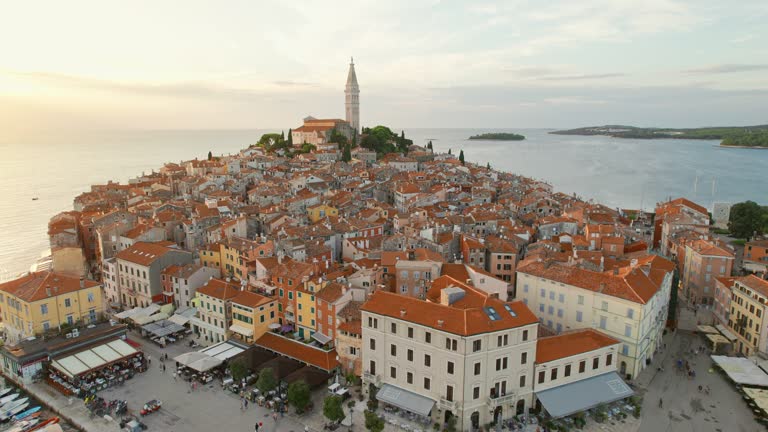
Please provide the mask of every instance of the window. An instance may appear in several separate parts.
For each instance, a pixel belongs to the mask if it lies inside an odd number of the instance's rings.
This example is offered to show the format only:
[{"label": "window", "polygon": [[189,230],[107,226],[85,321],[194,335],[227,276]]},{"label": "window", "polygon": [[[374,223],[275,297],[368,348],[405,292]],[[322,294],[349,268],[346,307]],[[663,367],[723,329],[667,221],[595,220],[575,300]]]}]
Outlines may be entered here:
[{"label": "window", "polygon": [[519,379],[519,384],[521,388],[525,387],[526,383],[526,377],[525,375],[521,375]]},{"label": "window", "polygon": [[431,332],[425,332],[425,343],[431,343]]},{"label": "window", "polygon": [[626,356],[629,355],[629,346],[625,344],[623,345],[622,346],[622,354]]},{"label": "window", "polygon": [[578,322],[582,322],[583,320],[583,315],[582,311],[577,311],[576,314],[576,321]]},{"label": "window", "polygon": [[413,384],[413,373],[411,372],[407,372],[406,376],[406,380],[408,384]]},{"label": "window", "polygon": [[545,289],[541,289],[540,292],[540,297],[545,298],[546,296],[546,291]]},{"label": "window", "polygon": [[553,315],[554,313],[554,307],[550,305],[548,308],[548,313],[549,315]]},{"label": "window", "polygon": [[480,388],[478,387],[474,387],[473,390],[473,400],[479,399],[480,395]]},{"label": "window", "polygon": [[538,377],[538,383],[540,384],[544,383],[545,379],[545,371],[540,371]]},{"label": "window", "polygon": [[48,312],[48,305],[46,304],[42,304],[41,307],[41,313],[42,315],[46,315]]},{"label": "window", "polygon": [[528,339],[528,330],[523,330],[522,335],[522,341],[527,341]]},{"label": "window", "polygon": [[425,377],[424,380],[424,389],[429,390],[430,390],[431,385],[430,378]]},{"label": "window", "polygon": [[606,329],[607,322],[607,318],[605,316],[601,316],[600,319],[600,323],[599,325],[601,329]]},{"label": "window", "polygon": [[369,372],[373,375],[377,374],[376,373],[376,365],[375,361],[371,360],[370,363],[370,368]]},{"label": "window", "polygon": [[571,365],[569,364],[570,365],[566,365],[564,369],[564,377],[569,377],[571,374]]},{"label": "window", "polygon": [[579,295],[577,299],[577,303],[580,305],[583,305],[584,303],[584,297],[583,295]]},{"label": "window", "polygon": [[413,351],[412,349],[408,349],[407,352],[407,360],[409,361],[413,361]]},{"label": "window", "polygon": [[391,356],[396,356],[397,354],[397,350],[396,345],[392,344],[391,343],[390,352]]},{"label": "window", "polygon": [[474,375],[476,376],[480,375],[481,371],[481,363],[477,362],[475,363],[474,364]]},{"label": "window", "polygon": [[584,373],[585,371],[586,365],[586,361],[581,361],[579,364],[579,373]]},{"label": "window", "polygon": [[454,363],[450,361],[447,364],[447,373],[452,375],[453,373],[454,375]]},{"label": "window", "polygon": [[414,334],[414,329],[412,327],[408,327],[407,334],[409,336],[407,337],[412,339]]},{"label": "window", "polygon": [[424,364],[426,367],[430,367],[431,365],[431,357],[429,354],[425,354],[424,357]]},{"label": "window", "polygon": [[552,368],[550,374],[550,380],[556,380],[557,378],[557,373],[558,369],[556,368]]},{"label": "window", "polygon": [[453,386],[449,385],[447,386],[446,387],[446,400],[449,401],[453,401]]},{"label": "window", "polygon": [[394,367],[390,367],[390,377],[394,379],[396,379],[396,368]]},{"label": "window", "polygon": [[627,313],[627,317],[631,319],[632,319],[634,315],[634,310],[632,308],[628,308]]},{"label": "window", "polygon": [[372,350],[372,351],[376,349],[376,340],[372,338],[371,338],[369,342],[370,349]]},{"label": "window", "polygon": [[477,340],[473,341],[473,352],[477,352],[481,350],[481,344],[482,346],[481,340]]},{"label": "window", "polygon": [[68,308],[71,307],[71,299],[67,298],[64,301],[65,308],[66,307]]},{"label": "window", "polygon": [[632,332],[632,328],[629,324],[625,325],[625,333],[624,331],[625,336],[630,337]]},{"label": "window", "polygon": [[612,362],[612,354],[608,354],[606,357],[606,366],[611,366]]},{"label": "window", "polygon": [[562,318],[564,313],[563,309],[558,309],[557,312],[557,316],[560,318]]},{"label": "window", "polygon": [[599,358],[594,358],[593,360],[593,364],[592,366],[593,370],[597,369],[599,366]]},{"label": "window", "polygon": [[528,284],[524,284],[524,292],[527,293],[529,292],[529,286]]},{"label": "window", "polygon": [[395,323],[391,323],[391,333],[396,334],[397,332],[397,324]]},{"label": "window", "polygon": [[539,309],[541,313],[544,313],[545,311],[545,305],[543,304],[539,304]]},{"label": "window", "polygon": [[523,352],[522,354],[521,352],[521,359],[520,363],[523,364],[527,364],[527,352]]},{"label": "window", "polygon": [[562,293],[558,295],[558,300],[560,303],[564,303],[565,302],[565,298],[564,293],[563,295]]},{"label": "window", "polygon": [[87,301],[90,303],[94,302],[94,294],[92,293],[88,293],[87,296]]}]

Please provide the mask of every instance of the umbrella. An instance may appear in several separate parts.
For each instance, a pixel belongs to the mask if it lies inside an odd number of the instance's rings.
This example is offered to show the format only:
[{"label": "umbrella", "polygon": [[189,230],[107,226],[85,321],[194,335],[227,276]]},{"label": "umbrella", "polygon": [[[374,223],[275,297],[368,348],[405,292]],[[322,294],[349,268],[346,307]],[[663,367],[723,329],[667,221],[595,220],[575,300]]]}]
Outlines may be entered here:
[{"label": "umbrella", "polygon": [[277,323],[273,323],[271,324],[267,327],[271,330],[279,329],[281,326],[281,325]]}]

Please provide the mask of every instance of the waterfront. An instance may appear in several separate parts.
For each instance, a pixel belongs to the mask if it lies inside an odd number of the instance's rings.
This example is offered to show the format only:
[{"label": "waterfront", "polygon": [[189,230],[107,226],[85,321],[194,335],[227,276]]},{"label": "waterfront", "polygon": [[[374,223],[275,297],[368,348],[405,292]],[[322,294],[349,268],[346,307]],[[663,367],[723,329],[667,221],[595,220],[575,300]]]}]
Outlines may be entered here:
[{"label": "waterfront", "polygon": [[[711,180],[716,179],[714,201],[742,201],[748,199],[768,204],[768,192],[764,171],[768,163],[768,151],[721,148],[716,141],[680,140],[643,140],[577,136],[551,135],[544,129],[405,129],[406,136],[423,145],[431,138],[436,151],[464,149],[468,160],[484,164],[489,161],[494,168],[551,181],[556,190],[577,194],[614,206],[628,207],[652,209],[656,202],[665,198],[684,195],[708,207],[713,200]],[[0,214],[5,233],[0,238],[0,277],[11,277],[27,269],[48,246],[46,231],[49,218],[57,212],[71,209],[73,198],[94,184],[112,180],[124,182],[130,178],[160,167],[165,162],[205,156],[210,149],[215,153],[233,153],[258,140],[261,134],[275,130],[184,130],[180,131],[105,131],[74,134],[36,134],[21,140],[0,139],[0,170],[4,180],[0,185]],[[521,133],[528,138],[524,141],[467,141],[469,135],[499,131]]]}]

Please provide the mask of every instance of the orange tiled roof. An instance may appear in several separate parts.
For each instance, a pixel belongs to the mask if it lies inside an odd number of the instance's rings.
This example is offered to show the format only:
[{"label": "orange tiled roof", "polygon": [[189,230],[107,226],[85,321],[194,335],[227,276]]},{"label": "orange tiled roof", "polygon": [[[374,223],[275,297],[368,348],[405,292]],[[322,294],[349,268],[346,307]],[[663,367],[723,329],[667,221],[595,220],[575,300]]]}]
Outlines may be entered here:
[{"label": "orange tiled roof", "polygon": [[147,242],[137,242],[132,246],[120,252],[116,256],[116,258],[131,262],[137,264],[145,266],[151,265],[155,260],[171,251],[177,251],[182,252],[181,250],[168,247],[176,244],[167,240],[162,242],[149,243]]},{"label": "orange tiled roof", "polygon": [[[76,277],[66,275],[59,273],[49,271],[47,272],[40,272],[30,273],[20,278],[0,284],[0,290],[27,302],[32,302],[55,296],[80,290],[80,279]],[[89,288],[100,285],[95,281],[86,279],[84,282],[84,287]],[[48,288],[50,288],[50,294],[48,294]]]},{"label": "orange tiled roof", "polygon": [[236,297],[240,292],[238,286],[220,279],[212,278],[207,283],[197,290],[198,293],[222,300],[227,300]]},{"label": "orange tiled roof", "polygon": [[231,299],[232,303],[245,306],[251,308],[255,308],[277,300],[252,292],[248,291],[240,291]]},{"label": "orange tiled roof", "polygon": [[[481,291],[465,285],[447,276],[442,276],[433,282],[431,290],[451,286],[458,287],[465,291],[465,297],[449,306],[383,291],[376,291],[362,307],[363,311],[404,320],[443,331],[463,336],[468,336],[504,330],[537,323],[537,317],[521,302],[504,302]],[[485,307],[492,307],[497,313],[500,319],[492,320],[486,312]],[[505,304],[509,306],[516,316],[512,316],[505,308]]]},{"label": "orange tiled roof", "polygon": [[326,351],[277,335],[273,333],[268,332],[255,341],[255,345],[262,347],[285,356],[308,364],[317,367],[326,371],[330,371],[339,366],[336,350]]},{"label": "orange tiled roof", "polygon": [[537,339],[536,359],[536,363],[540,364],[567,357],[596,350],[602,348],[618,344],[619,340],[613,338],[593,329],[584,329],[561,334],[556,336],[545,337]]}]

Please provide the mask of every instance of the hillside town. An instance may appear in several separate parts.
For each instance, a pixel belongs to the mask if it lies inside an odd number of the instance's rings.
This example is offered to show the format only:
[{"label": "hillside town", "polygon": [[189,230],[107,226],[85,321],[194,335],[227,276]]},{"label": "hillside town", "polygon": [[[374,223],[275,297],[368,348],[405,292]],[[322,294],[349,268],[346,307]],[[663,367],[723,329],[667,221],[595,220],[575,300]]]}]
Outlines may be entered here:
[{"label": "hillside town", "polygon": [[[654,212],[615,208],[556,191],[546,182],[492,169],[408,141],[391,142],[398,152],[383,153],[362,144],[371,130],[360,127],[359,87],[352,62],[346,85],[346,120],[306,117],[279,146],[250,146],[235,154],[172,162],[122,183],[100,183],[74,198],[73,209],[53,216],[47,226],[52,256],[51,266],[0,285],[0,305],[5,334],[2,368],[4,375],[23,385],[46,385],[69,398],[120,391],[120,384],[156,373],[159,366],[170,383],[182,378],[191,386],[178,388],[179,398],[188,397],[197,385],[219,384],[246,404],[248,400],[275,411],[275,419],[262,420],[272,430],[280,430],[278,412],[295,411],[281,394],[295,382],[305,382],[321,399],[302,417],[291,417],[309,430],[340,427],[363,431],[371,412],[390,430],[492,430],[497,426],[545,431],[605,422],[630,423],[643,406],[641,380],[679,360],[670,344],[684,313],[692,317],[696,340],[684,354],[723,354],[718,359],[765,365],[768,354],[768,328],[763,320],[768,303],[768,240],[749,241],[742,256],[716,233],[707,209],[682,197],[657,204]],[[327,398],[359,400],[361,410],[313,423],[309,416],[322,417]],[[739,388],[768,387],[768,374],[755,365]],[[275,375],[272,393],[260,391],[264,369]],[[688,357],[680,357],[679,373],[691,375]],[[710,363],[703,357],[697,357],[702,369]],[[663,406],[656,395],[651,405]]]}]

